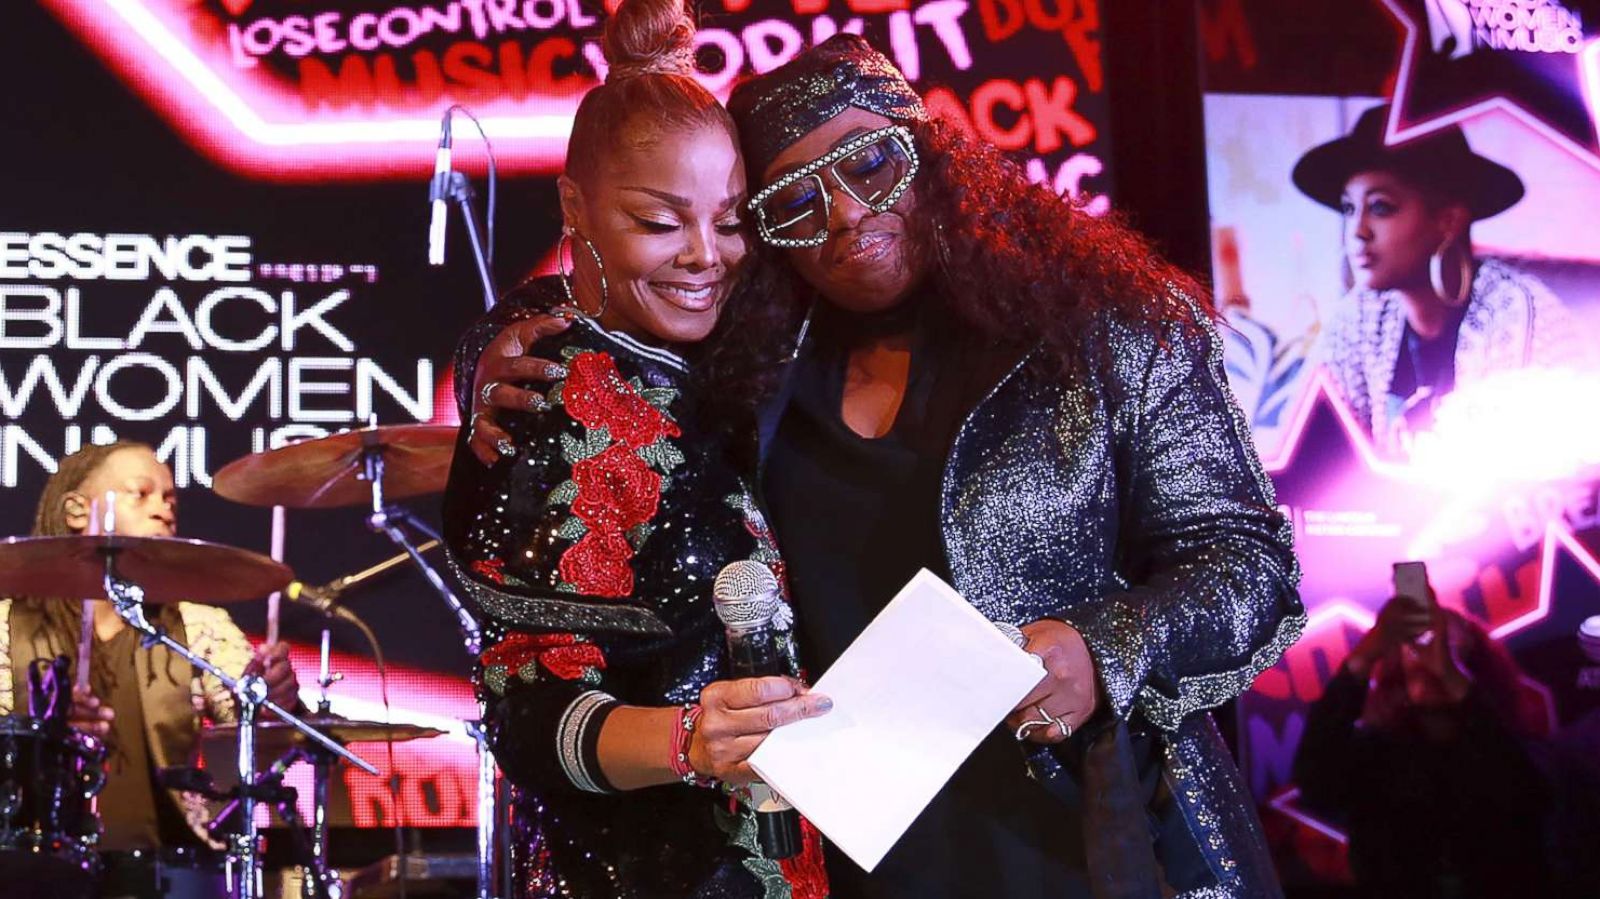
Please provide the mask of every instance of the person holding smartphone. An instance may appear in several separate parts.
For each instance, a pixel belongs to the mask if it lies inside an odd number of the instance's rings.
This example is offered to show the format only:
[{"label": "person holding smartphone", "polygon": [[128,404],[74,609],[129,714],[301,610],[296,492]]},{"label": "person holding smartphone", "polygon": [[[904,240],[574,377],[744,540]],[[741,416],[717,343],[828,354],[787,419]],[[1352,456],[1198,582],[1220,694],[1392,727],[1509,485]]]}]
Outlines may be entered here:
[{"label": "person holding smartphone", "polygon": [[1306,808],[1337,819],[1349,834],[1350,866],[1362,896],[1417,899],[1548,895],[1549,872],[1543,858],[1539,826],[1549,803],[1548,791],[1529,753],[1529,740],[1541,730],[1538,711],[1523,700],[1520,672],[1510,654],[1477,623],[1458,612],[1441,607],[1418,562],[1396,565],[1396,593],[1382,607],[1372,627],[1355,645],[1310,711],[1295,762],[1295,776]]}]

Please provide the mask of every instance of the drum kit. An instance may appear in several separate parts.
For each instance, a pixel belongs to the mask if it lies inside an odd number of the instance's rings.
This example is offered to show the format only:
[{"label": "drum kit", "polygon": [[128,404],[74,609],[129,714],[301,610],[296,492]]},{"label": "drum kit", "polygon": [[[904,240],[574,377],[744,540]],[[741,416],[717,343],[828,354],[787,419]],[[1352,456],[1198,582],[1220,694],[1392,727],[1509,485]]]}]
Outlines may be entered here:
[{"label": "drum kit", "polygon": [[[291,569],[260,553],[190,538],[118,536],[107,505],[106,519],[87,536],[15,537],[0,541],[0,595],[107,599],[148,646],[159,643],[224,684],[236,696],[237,723],[210,726],[202,735],[203,747],[230,747],[237,762],[238,785],[221,791],[201,769],[163,770],[162,784],[228,802],[212,823],[213,834],[224,839],[226,894],[231,899],[257,899],[263,895],[261,844],[255,814],[258,803],[274,805],[302,848],[303,899],[340,899],[345,888],[328,862],[329,784],[340,761],[377,775],[378,769],[348,749],[346,744],[421,739],[444,733],[415,725],[348,720],[329,712],[328,639],[322,640],[321,699],[315,712],[299,715],[272,702],[259,674],[222,671],[192,652],[146,614],[148,606],[176,602],[236,603],[257,599],[291,584]],[[216,472],[212,486],[219,495],[243,504],[295,508],[367,507],[366,526],[397,544],[402,555],[345,581],[355,581],[406,559],[415,564],[458,620],[464,650],[475,657],[482,647],[479,624],[422,553],[440,538],[420,518],[394,501],[444,490],[457,430],[450,426],[401,425],[350,431],[246,456]],[[67,727],[71,691],[65,657],[35,662],[14,706],[30,713],[0,717],[0,881],[65,885],[51,896],[92,891],[101,864],[96,848],[101,829],[93,799],[105,781],[105,748],[98,739]],[[478,748],[477,897],[487,899],[494,893],[495,767],[480,726],[468,724]],[[284,772],[302,760],[313,768],[312,824],[307,828],[295,812],[294,791],[282,785]],[[80,685],[86,671],[87,638],[80,647]],[[276,762],[261,771],[257,759],[276,756]],[[429,539],[419,547],[413,535]]]}]

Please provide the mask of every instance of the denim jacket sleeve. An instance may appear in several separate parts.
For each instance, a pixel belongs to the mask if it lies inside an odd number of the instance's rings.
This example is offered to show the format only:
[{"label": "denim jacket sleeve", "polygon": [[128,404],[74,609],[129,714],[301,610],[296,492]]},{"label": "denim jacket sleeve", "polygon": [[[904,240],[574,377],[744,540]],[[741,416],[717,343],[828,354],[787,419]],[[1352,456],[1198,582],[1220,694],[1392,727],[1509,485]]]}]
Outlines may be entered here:
[{"label": "denim jacket sleeve", "polygon": [[1136,711],[1159,727],[1172,731],[1189,714],[1216,706],[1240,693],[1299,636],[1306,618],[1296,590],[1299,577],[1290,524],[1277,509],[1272,485],[1264,474],[1248,428],[1223,378],[1221,341],[1208,317],[1192,303],[1193,327],[1171,326],[1160,340],[1153,334],[1128,339],[1109,388],[1120,472],[1120,568],[1127,573],[1128,586],[1074,611],[1071,620],[1092,651],[1112,714],[1124,719]]}]

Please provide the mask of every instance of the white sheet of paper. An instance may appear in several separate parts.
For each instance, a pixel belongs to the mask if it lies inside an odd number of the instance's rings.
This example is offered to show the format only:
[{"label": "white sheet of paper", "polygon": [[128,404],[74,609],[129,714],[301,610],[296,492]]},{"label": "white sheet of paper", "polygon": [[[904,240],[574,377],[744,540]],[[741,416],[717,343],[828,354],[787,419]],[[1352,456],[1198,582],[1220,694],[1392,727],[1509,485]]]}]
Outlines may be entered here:
[{"label": "white sheet of paper", "polygon": [[812,688],[834,700],[834,708],[826,715],[779,728],[769,736],[749,759],[753,769],[867,872],[873,869],[974,749],[1038,683],[1044,673],[1037,659],[1021,650],[938,576],[923,569],[908,583]]}]

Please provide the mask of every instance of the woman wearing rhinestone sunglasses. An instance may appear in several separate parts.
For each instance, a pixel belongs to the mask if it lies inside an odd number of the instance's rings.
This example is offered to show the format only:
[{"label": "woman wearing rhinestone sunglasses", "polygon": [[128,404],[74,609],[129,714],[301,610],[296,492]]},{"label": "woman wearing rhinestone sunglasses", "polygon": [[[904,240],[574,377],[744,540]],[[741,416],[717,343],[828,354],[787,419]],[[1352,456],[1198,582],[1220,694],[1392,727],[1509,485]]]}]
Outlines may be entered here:
[{"label": "woman wearing rhinestone sunglasses", "polygon": [[756,413],[762,492],[787,562],[803,658],[812,671],[824,670],[918,567],[944,575],[989,619],[1019,626],[1048,671],[1038,687],[976,751],[871,875],[831,852],[826,863],[834,897],[1279,895],[1248,796],[1207,711],[1239,693],[1295,639],[1304,623],[1289,532],[1221,375],[1220,348],[1199,291],[1121,225],[1088,217],[1037,186],[992,149],[927,118],[919,98],[889,62],[858,37],[839,35],[736,89],[729,101],[756,189],[748,206],[764,248],[750,301],[732,303],[704,367],[714,383],[766,398]]}]

